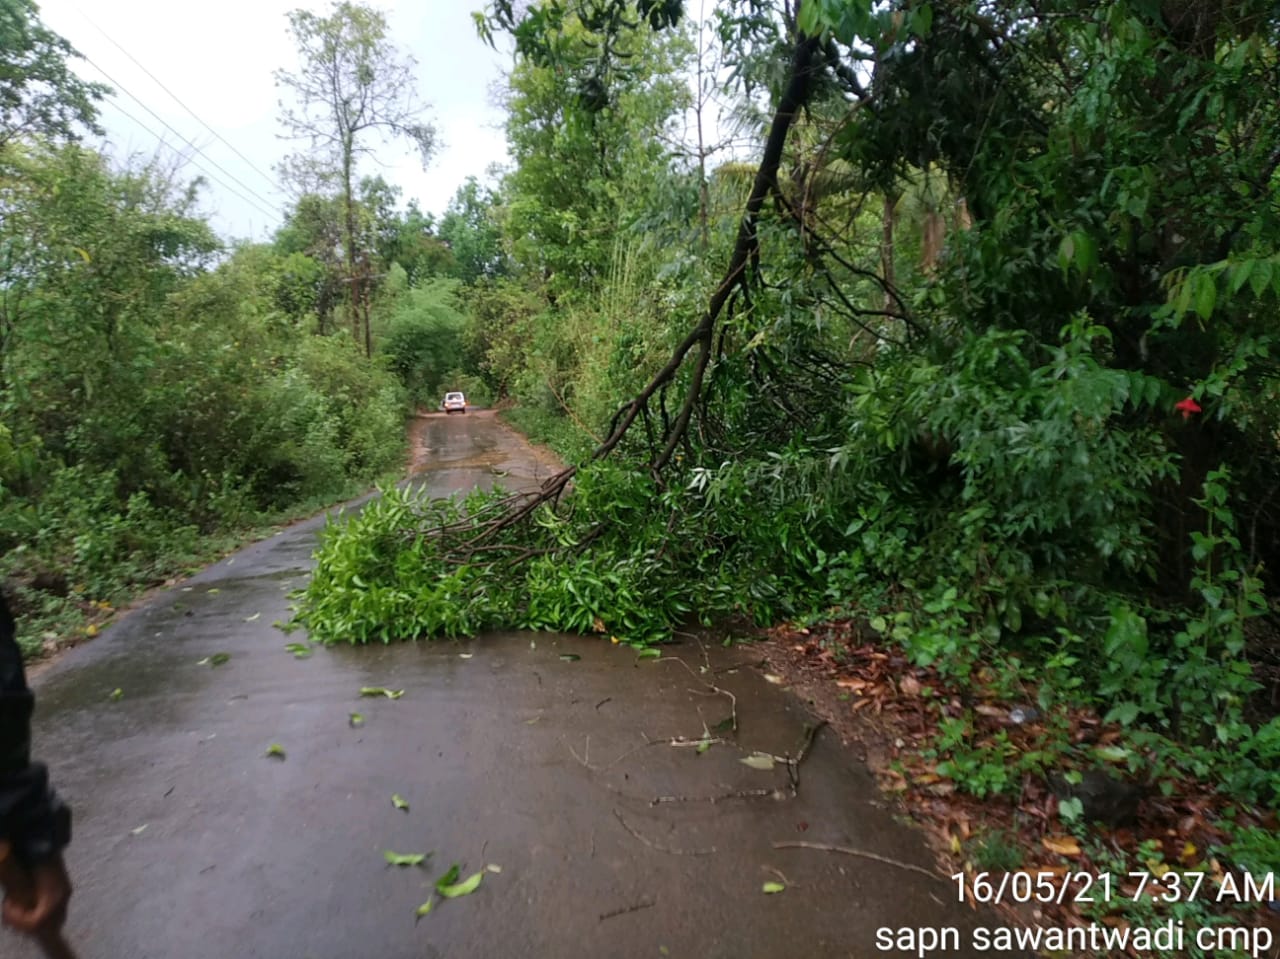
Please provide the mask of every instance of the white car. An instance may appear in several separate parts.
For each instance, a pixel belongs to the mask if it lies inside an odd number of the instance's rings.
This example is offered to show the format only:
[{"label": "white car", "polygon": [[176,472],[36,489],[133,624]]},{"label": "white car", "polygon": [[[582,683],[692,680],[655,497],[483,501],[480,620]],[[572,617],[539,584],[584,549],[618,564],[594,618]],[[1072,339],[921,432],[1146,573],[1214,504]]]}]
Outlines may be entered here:
[{"label": "white car", "polygon": [[457,411],[465,414],[467,405],[465,397],[462,392],[446,392],[442,405],[447,414]]}]

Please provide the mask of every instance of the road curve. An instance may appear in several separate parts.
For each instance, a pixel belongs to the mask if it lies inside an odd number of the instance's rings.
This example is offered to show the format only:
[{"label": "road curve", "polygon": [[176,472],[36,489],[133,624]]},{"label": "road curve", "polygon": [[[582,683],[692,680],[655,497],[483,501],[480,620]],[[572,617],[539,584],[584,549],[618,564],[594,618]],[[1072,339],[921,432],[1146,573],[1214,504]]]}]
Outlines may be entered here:
[{"label": "road curve", "polygon": [[[691,636],[655,662],[598,639],[530,634],[491,635],[469,642],[324,649],[296,660],[273,622],[289,618],[287,593],[305,583],[322,516],[244,549],[156,597],[39,675],[35,748],[76,810],[76,836],[68,857],[76,888],[68,934],[86,959],[343,959],[571,957],[835,957],[907,954],[875,950],[877,927],[956,928],[964,942],[972,925],[993,923],[956,904],[953,886],[901,866],[930,866],[920,838],[897,822],[864,769],[828,730],[819,733],[804,758],[794,794],[785,765],[763,770],[741,761],[755,753],[796,754],[810,721],[801,701],[765,679],[747,647],[703,649]],[[490,414],[424,418],[415,480],[442,495],[501,480],[507,486],[536,483],[554,470]],[[467,875],[491,864],[478,890],[414,916],[453,862]],[[774,849],[773,842],[797,840],[865,849],[899,865],[806,849]],[[0,954],[37,959],[31,944],[0,932]],[[431,854],[421,867],[390,867],[383,851]],[[702,751],[689,744],[733,718],[738,726]],[[401,699],[360,698],[365,685],[405,691]],[[765,895],[762,884],[777,881],[787,889]],[[964,948],[934,955],[968,956]]]}]

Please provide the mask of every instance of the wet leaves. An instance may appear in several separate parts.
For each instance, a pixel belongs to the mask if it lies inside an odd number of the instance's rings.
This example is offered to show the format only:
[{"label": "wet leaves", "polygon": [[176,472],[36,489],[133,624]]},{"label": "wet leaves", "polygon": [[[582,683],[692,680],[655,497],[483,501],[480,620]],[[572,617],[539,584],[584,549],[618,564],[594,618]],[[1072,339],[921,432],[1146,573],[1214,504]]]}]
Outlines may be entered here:
[{"label": "wet leaves", "polygon": [[286,757],[286,753],[283,747],[278,743],[273,743],[267,748],[265,755],[268,758],[275,758],[283,761]]},{"label": "wet leaves", "polygon": [[[455,899],[469,895],[477,890],[481,884],[485,872],[496,874],[501,873],[501,867],[493,864],[486,865],[482,870],[460,880],[461,866],[455,862],[434,884],[435,893],[443,899]],[[431,913],[435,905],[435,896],[430,897],[415,910],[415,921]],[[388,852],[387,856],[394,855]]]},{"label": "wet leaves", "polygon": [[253,622],[259,619],[262,613],[258,612],[251,615],[252,616],[245,617],[244,622],[248,623]]},{"label": "wet leaves", "polygon": [[401,867],[421,866],[432,853],[423,853],[403,854],[395,852],[391,850],[384,850],[383,856],[386,862],[390,865]]},{"label": "wet leaves", "polygon": [[224,652],[219,652],[205,658],[197,662],[197,665],[208,665],[212,667],[217,667],[225,664],[230,660],[231,655]]},{"label": "wet leaves", "polygon": [[123,697],[123,690],[120,688],[116,688],[108,696],[109,701],[114,702],[120,701]]},{"label": "wet leaves", "polygon": [[[1062,705],[1043,711],[1018,701],[1036,695],[1035,687],[1022,689],[1012,702],[998,684],[1000,669],[978,669],[963,692],[932,668],[913,665],[901,650],[880,644],[865,622],[850,620],[822,624],[811,631],[784,627],[773,630],[767,668],[809,688],[826,686],[821,707],[846,734],[863,740],[881,788],[899,793],[907,810],[933,834],[947,870],[1018,869],[1058,874],[1115,872],[1118,864],[1158,873],[1177,868],[1216,870],[1206,851],[1228,840],[1219,823],[1222,800],[1211,784],[1171,772],[1161,784],[1165,794],[1144,799],[1135,822],[1114,828],[1092,823],[1087,842],[1068,833],[1088,817],[1080,800],[1052,786],[1052,774],[1073,785],[1091,770],[1105,779],[1122,778],[1126,766],[1141,758],[1120,727],[1087,708]],[[978,796],[959,787],[964,778],[947,776],[935,751],[943,725],[965,730],[967,744],[982,749],[1003,748],[1007,763],[1027,757],[1063,757],[1043,772],[1026,774],[1006,793]],[[1066,902],[1041,905],[1046,919],[1067,927],[1095,921],[1068,897]],[[1238,813],[1251,826],[1275,830],[1277,818],[1251,810]],[[1112,921],[1130,921],[1119,914]]]},{"label": "wet leaves", "polygon": [[775,764],[774,756],[767,754],[757,752],[750,756],[743,757],[740,762],[754,769],[765,771],[772,770]]},{"label": "wet leaves", "polygon": [[578,654],[566,653],[559,656],[560,660],[567,662],[578,662],[582,657]]},{"label": "wet leaves", "polygon": [[774,894],[783,892],[786,888],[785,884],[775,881],[765,881],[762,886],[762,892],[766,894]]},{"label": "wet leaves", "polygon": [[302,643],[293,642],[286,644],[285,649],[293,654],[296,659],[303,659],[312,655],[313,650],[309,645]]},{"label": "wet leaves", "polygon": [[662,656],[661,650],[653,647],[649,647],[640,650],[637,654],[636,660],[651,659],[656,659]]},{"label": "wet leaves", "polygon": [[436,890],[443,898],[452,899],[469,895],[479,888],[483,878],[484,870],[475,873],[458,882],[460,867],[455,863],[443,878],[436,882]]},{"label": "wet leaves", "polygon": [[405,690],[394,690],[384,687],[362,687],[359,694],[364,697],[374,697],[381,696],[393,700],[397,700],[404,695]]},{"label": "wet leaves", "polygon": [[1081,855],[1081,848],[1078,840],[1070,836],[1045,836],[1041,841],[1042,846],[1049,851],[1063,856],[1072,857]]},{"label": "wet leaves", "polygon": [[393,794],[391,798],[391,802],[396,809],[408,812],[410,808],[409,804],[403,797],[398,794]]},{"label": "wet leaves", "polygon": [[349,715],[349,725],[353,728],[358,728],[364,725],[365,720],[363,714],[356,712],[351,712]]}]

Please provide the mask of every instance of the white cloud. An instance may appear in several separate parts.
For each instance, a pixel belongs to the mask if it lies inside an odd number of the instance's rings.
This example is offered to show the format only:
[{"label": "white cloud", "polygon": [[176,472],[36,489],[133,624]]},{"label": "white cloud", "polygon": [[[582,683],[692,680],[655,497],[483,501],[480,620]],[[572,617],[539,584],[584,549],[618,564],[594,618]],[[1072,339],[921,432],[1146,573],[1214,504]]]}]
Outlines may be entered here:
[{"label": "white cloud", "polygon": [[[187,173],[211,177],[204,204],[216,228],[225,235],[261,238],[277,225],[285,197],[274,183],[274,165],[297,145],[278,139],[276,69],[292,67],[297,60],[287,28],[286,12],[299,6],[325,13],[330,4],[287,0],[225,0],[219,5],[199,7],[149,0],[46,0],[40,10],[45,24],[71,41],[92,63],[79,61],[75,68],[87,78],[112,82],[118,89],[101,114],[113,152],[172,155],[170,148],[194,160]],[[424,210],[440,213],[468,174],[482,177],[488,165],[506,160],[501,111],[490,104],[488,90],[508,59],[479,40],[469,11],[482,0],[395,0],[375,5],[387,11],[393,39],[399,50],[417,58],[421,95],[444,144],[426,171],[398,144],[378,147],[378,163],[367,166],[404,190],[404,200],[415,199]],[[174,101],[157,80],[250,161],[237,155]],[[203,156],[196,155],[166,124],[201,148]],[[157,134],[168,146],[158,148]]]}]

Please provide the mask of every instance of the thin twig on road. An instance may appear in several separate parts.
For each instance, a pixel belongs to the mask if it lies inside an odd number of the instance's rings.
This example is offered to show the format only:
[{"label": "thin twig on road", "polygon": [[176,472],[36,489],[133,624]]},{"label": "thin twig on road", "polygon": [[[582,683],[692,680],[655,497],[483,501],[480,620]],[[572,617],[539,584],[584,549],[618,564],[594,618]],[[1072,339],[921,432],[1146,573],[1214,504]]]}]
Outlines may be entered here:
[{"label": "thin twig on road", "polygon": [[915,872],[933,879],[940,879],[934,872],[912,864],[906,863],[868,851],[854,848],[802,841],[784,841],[771,843],[774,849],[799,848],[843,854],[878,862],[905,870]]},{"label": "thin twig on road", "polygon": [[716,852],[715,846],[704,849],[689,850],[661,845],[650,840],[644,836],[627,823],[618,809],[614,808],[613,813],[625,830],[635,838],[650,848],[663,852],[671,854],[693,856],[709,855]]},{"label": "thin twig on road", "polygon": [[622,907],[599,915],[599,920],[602,921],[615,917],[639,911],[656,905],[656,901],[651,899],[646,899],[630,906]]}]

